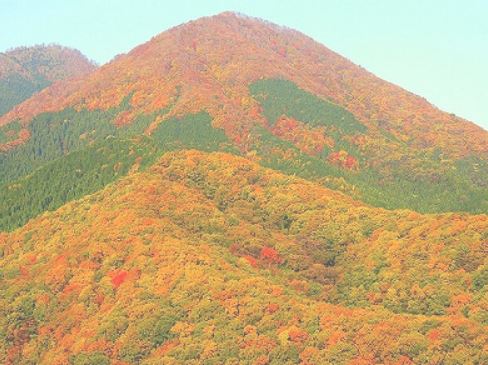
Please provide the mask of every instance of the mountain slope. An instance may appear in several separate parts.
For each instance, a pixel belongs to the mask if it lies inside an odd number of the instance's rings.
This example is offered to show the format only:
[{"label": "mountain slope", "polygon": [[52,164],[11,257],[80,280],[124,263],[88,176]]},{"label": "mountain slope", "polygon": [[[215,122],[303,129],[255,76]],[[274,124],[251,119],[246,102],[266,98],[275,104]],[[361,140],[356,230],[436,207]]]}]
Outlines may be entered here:
[{"label": "mountain slope", "polygon": [[94,70],[95,66],[84,56],[77,50],[55,45],[45,46],[24,47],[16,48],[0,54],[0,116],[6,113],[14,106],[29,98],[33,94],[39,91],[57,81],[69,78],[83,76]]},{"label": "mountain slope", "polygon": [[167,120],[174,118],[183,120],[189,115],[207,112],[216,131],[222,130],[240,153],[266,166],[317,181],[373,205],[389,208],[408,208],[423,212],[467,211],[478,213],[488,212],[488,133],[475,125],[439,110],[420,98],[378,78],[300,33],[259,20],[230,13],[224,13],[213,17],[199,19],[169,30],[84,77],[56,83],[16,107],[0,119],[0,168],[9,172],[0,179],[0,185],[12,184],[53,160],[86,147],[93,141],[105,138],[108,131],[129,126],[141,119],[147,120],[143,131],[134,129],[132,134],[150,134]]},{"label": "mountain slope", "polygon": [[453,215],[422,215],[407,211],[391,211],[367,207],[342,194],[301,179],[285,176],[229,154],[188,151],[167,154],[146,172],[134,174],[96,194],[39,217],[13,233],[0,235],[0,288],[4,294],[0,300],[0,361],[7,364],[129,364],[190,363],[327,364],[481,364],[486,362],[486,280],[487,260],[484,254],[488,224],[487,216]]}]

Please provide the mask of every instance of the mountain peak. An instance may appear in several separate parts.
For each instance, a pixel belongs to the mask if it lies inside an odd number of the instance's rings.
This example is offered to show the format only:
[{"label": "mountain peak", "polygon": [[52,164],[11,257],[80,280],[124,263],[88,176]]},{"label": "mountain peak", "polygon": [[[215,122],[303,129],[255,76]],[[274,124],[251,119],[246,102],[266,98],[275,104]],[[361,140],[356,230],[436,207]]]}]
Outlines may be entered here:
[{"label": "mountain peak", "polygon": [[215,22],[215,21],[228,22],[238,22],[239,24],[243,24],[243,22],[250,22],[257,23],[255,22],[266,24],[273,24],[273,23],[261,18],[257,17],[250,16],[244,13],[236,11],[223,11],[223,12],[213,15],[198,18],[189,22],[206,22],[210,21]]},{"label": "mountain peak", "polygon": [[[245,149],[244,134],[255,125],[267,125],[258,104],[249,94],[249,85],[261,79],[285,79],[291,81],[304,90],[345,108],[370,129],[375,130],[379,125],[397,138],[422,148],[433,147],[441,140],[445,152],[454,155],[466,155],[474,151],[488,153],[486,137],[481,128],[439,110],[424,99],[382,80],[303,34],[259,19],[232,12],[225,12],[209,17],[199,18],[164,32],[126,54],[120,56],[84,78],[51,87],[15,109],[0,119],[0,126],[18,118],[25,126],[38,114],[48,111],[54,112],[70,107],[105,110],[117,106],[130,95],[131,110],[117,119],[117,125],[130,123],[137,115],[151,113],[171,106],[171,116],[180,116],[205,110],[211,115],[215,127],[223,128],[230,137]],[[465,135],[471,142],[466,143]]]},{"label": "mountain peak", "polygon": [[40,44],[38,45],[17,47],[6,51],[5,55],[13,59],[24,67],[29,68],[30,71],[41,75],[51,82],[63,79],[69,77],[73,77],[82,76],[92,71],[96,68],[96,64],[85,56],[79,50],[56,44]]}]

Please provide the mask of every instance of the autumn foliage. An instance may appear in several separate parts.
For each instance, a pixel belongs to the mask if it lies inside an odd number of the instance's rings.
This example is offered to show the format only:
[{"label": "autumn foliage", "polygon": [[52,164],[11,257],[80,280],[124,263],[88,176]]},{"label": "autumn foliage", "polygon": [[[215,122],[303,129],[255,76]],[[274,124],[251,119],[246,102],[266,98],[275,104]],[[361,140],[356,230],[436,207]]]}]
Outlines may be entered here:
[{"label": "autumn foliage", "polygon": [[261,260],[271,264],[279,264],[283,261],[278,252],[274,249],[266,246],[261,249],[260,256]]},{"label": "autumn foliage", "polygon": [[12,233],[0,233],[0,290],[1,333],[5,334],[0,343],[1,363],[76,364],[197,363],[234,361],[238,363],[368,364],[451,363],[480,364],[486,361],[486,254],[487,217],[462,214],[423,215],[409,211],[390,211],[366,206],[342,194],[301,179],[282,175],[230,154],[188,151],[167,154],[147,172],[132,174],[100,192],[45,214]]},{"label": "autumn foliage", "polygon": [[[27,176],[43,162],[44,151],[31,146],[54,147],[66,155],[73,151],[70,147],[106,137],[102,131],[111,128],[137,130],[139,135],[153,136],[165,122],[207,112],[213,128],[223,134],[235,150],[252,160],[287,173],[326,182],[326,186],[339,190],[369,204],[390,209],[405,208],[426,212],[466,211],[478,213],[486,211],[488,204],[485,181],[488,177],[488,133],[471,123],[439,110],[423,99],[378,78],[300,33],[259,20],[231,13],[224,13],[217,16],[199,19],[168,30],[96,70],[78,78],[55,83],[0,118],[0,153],[8,157],[0,160],[0,170],[12,170],[4,161],[30,152],[25,161],[16,164]],[[48,141],[37,141],[40,135],[45,136],[52,126],[62,124],[61,130],[80,130],[86,121],[91,121],[89,130],[79,134],[47,137]],[[195,148],[181,143],[177,148]],[[149,122],[139,129],[141,119]],[[115,136],[119,132],[113,131],[108,135]],[[191,134],[187,129],[179,134]]]},{"label": "autumn foliage", "polygon": [[[16,217],[2,220],[12,232],[0,232],[0,363],[61,365],[252,364],[356,364],[465,364],[487,364],[488,215],[460,212],[465,211],[486,213],[487,133],[469,122],[440,111],[424,100],[380,79],[296,31],[230,12],[176,26],[85,76],[55,83],[0,118],[0,201],[0,209]],[[27,57],[27,50],[16,50],[18,57]]]}]

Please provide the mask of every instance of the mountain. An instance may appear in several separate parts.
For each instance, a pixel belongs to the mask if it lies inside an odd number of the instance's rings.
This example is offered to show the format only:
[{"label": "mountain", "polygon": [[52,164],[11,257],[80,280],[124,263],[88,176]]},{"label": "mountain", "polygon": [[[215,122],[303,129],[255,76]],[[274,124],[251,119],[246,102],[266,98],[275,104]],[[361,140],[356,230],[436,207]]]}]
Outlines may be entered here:
[{"label": "mountain", "polygon": [[[232,13],[224,13],[213,17],[199,19],[171,29],[83,77],[59,82],[45,89],[0,118],[0,151],[0,185],[23,186],[23,178],[61,157],[114,136],[153,135],[153,130],[164,129],[166,120],[183,120],[204,113],[211,119],[210,134],[223,132],[236,153],[288,174],[301,176],[342,191],[369,204],[390,209],[407,208],[422,212],[466,211],[476,213],[488,213],[488,133],[474,124],[439,110],[423,99],[380,79],[304,35],[270,23]],[[40,210],[53,209],[53,201],[66,202],[65,197],[38,194]],[[24,216],[17,226],[35,214],[22,212]]]},{"label": "mountain", "polygon": [[176,26],[91,72],[53,83],[0,117],[0,364],[126,365],[179,364],[393,364],[487,364],[488,286],[488,133],[472,123],[437,109],[424,99],[382,80],[295,30],[234,13],[225,13]]},{"label": "mountain", "polygon": [[[375,122],[398,138],[419,146],[438,146],[453,154],[465,154],[474,151],[488,152],[486,137],[478,127],[438,110],[419,97],[381,80],[298,32],[255,19],[231,13],[224,13],[214,17],[204,18],[176,27],[157,36],[107,65],[85,79],[69,83],[64,87],[52,88],[2,119],[3,123],[17,117],[26,123],[40,112],[59,111],[67,107],[102,109],[117,106],[128,94],[133,94],[133,112],[118,123],[129,122],[132,116],[142,112],[154,112],[169,104],[169,100],[177,94],[181,96],[174,113],[198,112],[206,108],[214,118],[216,127],[228,127],[232,136],[241,136],[239,128],[251,122],[266,122],[255,113],[259,106],[254,100],[242,100],[250,97],[249,85],[260,79],[281,78],[289,80],[317,96],[335,102],[348,110],[369,127]],[[470,144],[466,143],[466,137],[471,138]],[[45,99],[50,105],[42,104]],[[218,104],[225,103],[226,109]],[[458,136],[461,131],[467,135]]]},{"label": "mountain", "polygon": [[55,82],[61,80],[74,77],[79,77],[87,74],[95,69],[95,65],[77,50],[55,45],[43,46],[24,47],[16,48],[0,54],[0,116],[6,113],[16,105],[27,99],[34,94]]},{"label": "mountain", "polygon": [[487,362],[487,250],[488,216],[450,213],[437,215],[372,208],[312,182],[278,173],[232,154],[191,151],[167,153],[145,172],[132,174],[100,192],[40,216],[15,232],[0,234],[0,288],[3,294],[0,298],[0,361],[5,364],[174,364],[482,364]]}]

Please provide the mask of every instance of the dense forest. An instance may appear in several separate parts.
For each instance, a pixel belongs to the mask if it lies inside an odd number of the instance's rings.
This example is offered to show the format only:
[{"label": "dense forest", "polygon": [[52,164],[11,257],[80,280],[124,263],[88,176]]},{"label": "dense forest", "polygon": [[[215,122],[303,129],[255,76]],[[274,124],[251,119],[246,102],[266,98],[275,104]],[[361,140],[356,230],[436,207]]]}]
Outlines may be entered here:
[{"label": "dense forest", "polygon": [[133,174],[102,191],[32,221],[20,230],[0,236],[3,316],[1,322],[3,362],[51,364],[155,364],[164,363],[187,364],[253,363],[270,364],[371,364],[375,363],[402,364],[481,364],[486,362],[486,290],[488,266],[486,252],[488,217],[456,214],[423,215],[409,211],[391,211],[363,206],[344,195],[300,179],[282,175],[229,154],[190,151],[167,154],[146,172]]}]

